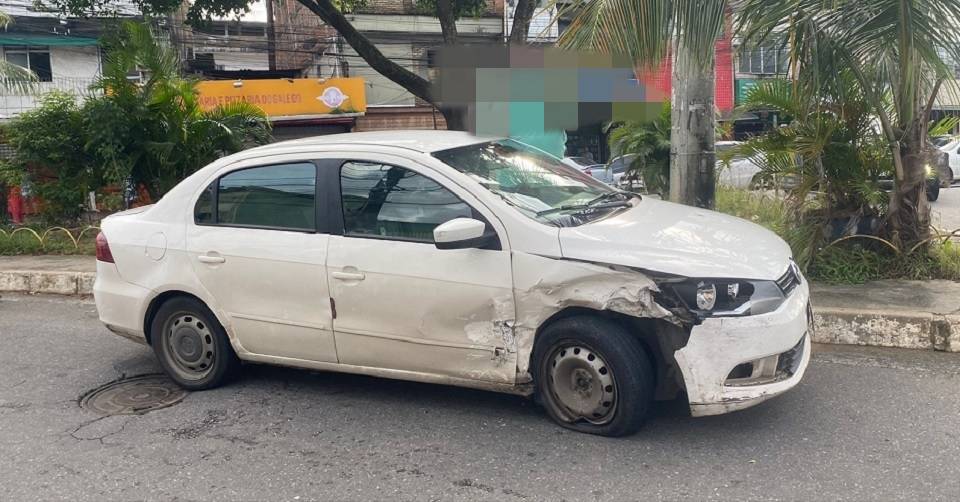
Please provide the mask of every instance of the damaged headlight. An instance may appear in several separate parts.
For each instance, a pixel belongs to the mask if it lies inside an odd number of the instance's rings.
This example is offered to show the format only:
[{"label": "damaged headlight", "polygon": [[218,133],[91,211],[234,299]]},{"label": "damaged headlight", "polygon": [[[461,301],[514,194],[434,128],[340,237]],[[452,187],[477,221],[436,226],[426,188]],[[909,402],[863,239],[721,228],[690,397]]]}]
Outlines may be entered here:
[{"label": "damaged headlight", "polygon": [[688,309],[703,315],[756,315],[770,312],[777,309],[783,302],[785,297],[782,291],[774,281],[723,280],[705,279],[689,279],[684,281],[663,283],[659,285],[663,291],[670,292]]}]

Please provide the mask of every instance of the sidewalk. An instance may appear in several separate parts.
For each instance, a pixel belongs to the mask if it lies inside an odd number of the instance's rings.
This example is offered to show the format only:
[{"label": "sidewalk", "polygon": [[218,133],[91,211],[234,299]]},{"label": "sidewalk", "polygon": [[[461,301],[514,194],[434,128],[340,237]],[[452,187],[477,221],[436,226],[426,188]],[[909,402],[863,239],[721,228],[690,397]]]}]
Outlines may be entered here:
[{"label": "sidewalk", "polygon": [[[960,352],[960,282],[938,281],[879,281],[862,285],[837,286],[821,284],[812,284],[812,302],[814,306],[814,330],[813,341],[819,343],[892,347]],[[0,256],[0,292],[16,292],[85,295],[91,294],[96,268],[93,256],[28,256],[8,257]]]}]

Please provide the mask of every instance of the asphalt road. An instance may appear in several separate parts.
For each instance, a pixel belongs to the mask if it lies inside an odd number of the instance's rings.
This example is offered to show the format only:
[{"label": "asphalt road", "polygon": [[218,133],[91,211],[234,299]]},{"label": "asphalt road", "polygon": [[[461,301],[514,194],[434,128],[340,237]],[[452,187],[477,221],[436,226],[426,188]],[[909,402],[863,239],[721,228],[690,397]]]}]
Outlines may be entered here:
[{"label": "asphalt road", "polygon": [[150,349],[110,334],[98,324],[91,301],[8,295],[0,299],[0,499],[7,500],[312,500],[677,500],[957,500],[960,494],[960,355],[894,350],[819,347],[805,381],[792,392],[749,410],[721,417],[692,419],[678,401],[657,406],[655,417],[635,437],[610,439],[573,433],[553,426],[539,409],[522,398],[454,388],[258,366],[246,366],[243,380],[222,389],[189,394],[180,404],[143,415],[102,418],[77,406],[80,394],[123,376],[159,371]]},{"label": "asphalt road", "polygon": [[945,232],[950,232],[960,229],[960,183],[949,188],[942,188],[938,200],[930,203],[931,209],[931,223],[937,228]]}]

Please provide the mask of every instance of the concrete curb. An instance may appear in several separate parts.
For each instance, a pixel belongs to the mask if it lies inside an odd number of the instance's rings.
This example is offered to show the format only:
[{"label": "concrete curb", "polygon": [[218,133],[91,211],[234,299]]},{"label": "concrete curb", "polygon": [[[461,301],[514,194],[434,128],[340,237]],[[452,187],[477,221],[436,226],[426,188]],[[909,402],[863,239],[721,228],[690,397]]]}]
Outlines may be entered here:
[{"label": "concrete curb", "polygon": [[960,315],[910,311],[854,309],[850,308],[814,308],[814,333],[811,341],[830,344],[873,346],[933,350],[951,352],[960,352]]},{"label": "concrete curb", "polygon": [[[951,352],[960,352],[960,314],[937,314],[928,312],[829,307],[814,307],[814,323],[813,342],[831,344],[872,346],[931,350]],[[9,270],[0,272],[0,292],[39,293],[65,295],[90,295],[96,274],[92,272]]]},{"label": "concrete curb", "polygon": [[42,293],[64,295],[91,295],[96,272],[46,271],[23,270],[0,271],[0,292]]}]

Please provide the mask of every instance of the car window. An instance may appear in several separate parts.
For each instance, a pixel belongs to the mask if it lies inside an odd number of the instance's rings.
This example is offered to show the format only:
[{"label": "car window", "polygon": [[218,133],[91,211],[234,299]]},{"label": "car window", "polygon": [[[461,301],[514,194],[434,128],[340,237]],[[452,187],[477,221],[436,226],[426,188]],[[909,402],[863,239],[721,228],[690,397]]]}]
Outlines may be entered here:
[{"label": "car window", "polygon": [[197,224],[210,224],[214,223],[214,190],[216,181],[207,186],[198,199],[194,209],[194,219]]},{"label": "car window", "polygon": [[220,177],[217,191],[217,224],[299,230],[316,230],[315,196],[316,192],[316,166],[311,163],[297,163],[273,165],[239,170]]},{"label": "car window", "polygon": [[629,165],[634,159],[636,155],[623,155],[625,156],[618,157],[610,162],[608,169],[612,172],[617,174],[622,173],[626,171]]},{"label": "car window", "polygon": [[474,218],[472,209],[454,194],[426,176],[404,168],[383,164],[351,161],[343,164],[340,171],[341,191],[345,235],[363,237],[377,237],[433,243],[433,231],[436,226],[452,219],[463,217]]},{"label": "car window", "polygon": [[585,167],[590,166],[598,164],[591,159],[583,157],[568,157],[568,159],[577,164]]}]

